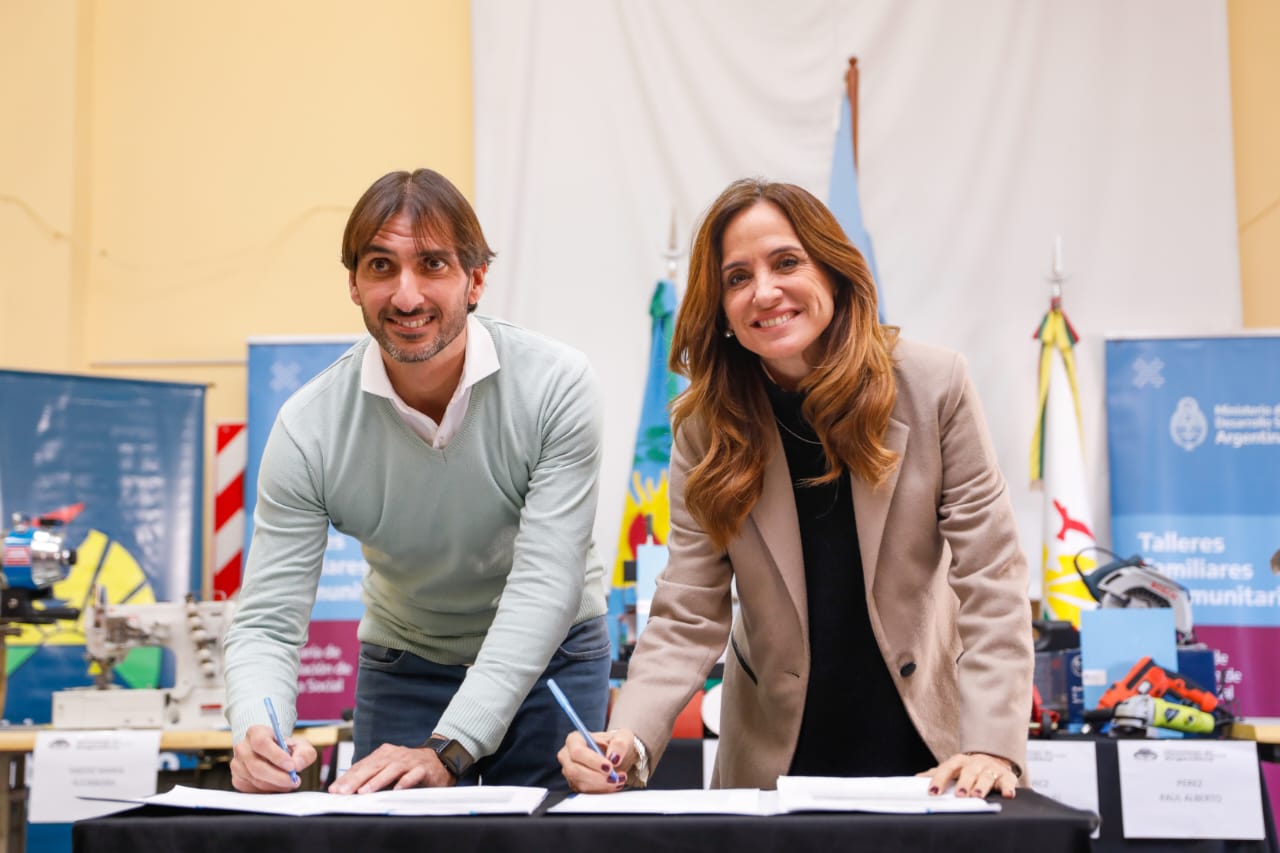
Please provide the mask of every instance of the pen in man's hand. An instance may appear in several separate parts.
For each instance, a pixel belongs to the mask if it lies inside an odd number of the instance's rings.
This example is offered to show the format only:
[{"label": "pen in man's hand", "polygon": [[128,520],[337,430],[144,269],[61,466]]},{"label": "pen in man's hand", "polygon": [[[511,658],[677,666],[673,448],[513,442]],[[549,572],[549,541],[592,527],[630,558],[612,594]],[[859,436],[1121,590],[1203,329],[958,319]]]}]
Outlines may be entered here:
[{"label": "pen in man's hand", "polygon": [[[264,702],[277,743],[285,752],[291,754],[291,751],[286,744],[273,703],[270,697],[264,697]],[[296,785],[299,781],[299,777],[296,771],[291,769],[289,773],[291,781]]]},{"label": "pen in man's hand", "polygon": [[[583,737],[588,745],[608,764],[608,759],[594,740],[589,730],[573,708],[566,696],[553,678],[547,678],[547,684],[557,702]],[[611,768],[609,772],[609,782],[618,783],[618,777],[615,771]]]}]

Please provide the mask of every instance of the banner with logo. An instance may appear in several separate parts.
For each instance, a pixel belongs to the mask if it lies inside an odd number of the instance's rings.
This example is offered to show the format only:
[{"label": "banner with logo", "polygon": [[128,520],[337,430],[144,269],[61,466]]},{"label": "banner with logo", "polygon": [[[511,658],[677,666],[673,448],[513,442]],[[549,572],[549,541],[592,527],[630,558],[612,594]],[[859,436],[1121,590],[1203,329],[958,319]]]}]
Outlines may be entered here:
[{"label": "banner with logo", "polygon": [[[1274,677],[1274,651],[1280,644],[1280,414],[1280,334],[1198,338],[1112,339],[1106,345],[1107,400],[1113,548],[1123,556],[1138,554],[1190,590],[1196,637],[1215,649],[1219,693],[1239,716],[1280,716],[1280,680]],[[1269,764],[1270,790],[1280,792],[1280,774]]]},{"label": "banner with logo", "polygon": [[[330,528],[307,644],[301,651],[298,704],[298,719],[312,720],[335,719],[354,704],[355,680],[359,648],[355,630],[364,610],[359,596],[366,567],[359,542]],[[281,406],[292,394],[348,350],[359,337],[254,338],[249,341],[247,430],[248,438],[248,460],[245,472],[245,554],[252,540],[253,514],[257,498],[257,477],[266,441]]]},{"label": "banner with logo", "polygon": [[[34,518],[55,513],[66,522],[53,530],[77,554],[66,579],[52,585],[50,605],[83,609],[95,585],[102,587],[111,603],[145,604],[176,600],[201,588],[205,386],[201,385],[0,370],[0,515],[6,532],[12,529],[12,515]],[[15,623],[18,634],[7,638],[7,695],[3,713],[10,722],[49,723],[53,690],[92,684],[81,618],[42,624]],[[132,688],[172,685],[172,664],[158,647],[137,648],[113,671],[117,681]],[[6,552],[5,571],[17,574],[26,560]]]}]

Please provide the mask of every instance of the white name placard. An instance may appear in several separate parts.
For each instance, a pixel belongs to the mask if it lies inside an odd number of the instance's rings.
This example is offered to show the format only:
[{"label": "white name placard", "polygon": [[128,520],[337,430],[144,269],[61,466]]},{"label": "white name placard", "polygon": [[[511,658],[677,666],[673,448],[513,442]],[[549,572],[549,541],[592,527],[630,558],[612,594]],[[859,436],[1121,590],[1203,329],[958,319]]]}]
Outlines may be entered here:
[{"label": "white name placard", "polygon": [[1196,838],[1258,840],[1265,838],[1256,744],[1248,741],[1184,740],[1180,741],[1120,740],[1117,745],[1124,831],[1125,838]]},{"label": "white name placard", "polygon": [[[1033,740],[1028,742],[1027,757],[1027,776],[1033,789],[1066,805],[1099,814],[1096,755],[1095,743],[1088,741],[1047,740]],[[1091,837],[1099,838],[1099,830],[1095,829]]]},{"label": "white name placard", "polygon": [[37,733],[32,769],[29,820],[34,823],[63,823],[107,814],[136,807],[136,804],[85,800],[79,797],[138,798],[156,794],[160,730],[131,730],[85,731],[54,730]]}]

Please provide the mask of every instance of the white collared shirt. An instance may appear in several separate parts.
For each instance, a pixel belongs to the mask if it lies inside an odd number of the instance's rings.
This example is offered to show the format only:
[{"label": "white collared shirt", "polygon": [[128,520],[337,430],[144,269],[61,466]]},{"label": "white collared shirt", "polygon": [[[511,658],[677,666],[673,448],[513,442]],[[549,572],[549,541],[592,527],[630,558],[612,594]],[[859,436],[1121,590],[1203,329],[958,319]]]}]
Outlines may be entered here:
[{"label": "white collared shirt", "polygon": [[462,372],[457,386],[439,424],[430,417],[406,404],[393,388],[387,373],[380,345],[370,345],[365,349],[361,374],[361,389],[366,392],[389,399],[398,413],[408,426],[428,444],[437,449],[444,447],[460,428],[466,415],[472,388],[476,383],[497,371],[500,366],[492,337],[487,329],[472,315],[467,316],[467,337]]}]

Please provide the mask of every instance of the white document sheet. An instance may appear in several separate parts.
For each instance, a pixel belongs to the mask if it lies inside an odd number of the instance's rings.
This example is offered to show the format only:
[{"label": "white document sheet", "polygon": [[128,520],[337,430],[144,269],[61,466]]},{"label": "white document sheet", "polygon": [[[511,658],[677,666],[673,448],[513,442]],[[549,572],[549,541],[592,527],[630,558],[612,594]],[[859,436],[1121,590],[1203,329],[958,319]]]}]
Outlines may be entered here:
[{"label": "white document sheet", "polygon": [[761,791],[757,789],[718,789],[658,790],[654,789],[602,794],[579,794],[568,798],[547,810],[549,814],[708,814],[763,815],[777,813],[775,792]]},{"label": "white document sheet", "polygon": [[[101,816],[135,807],[132,803],[155,792],[160,736],[159,730],[136,730],[82,731],[48,730],[37,733],[31,777],[31,794],[28,815],[32,823],[60,823]],[[101,799],[89,800],[86,795]]]},{"label": "white document sheet", "polygon": [[912,814],[982,812],[999,812],[1000,804],[977,798],[955,796],[953,788],[935,797],[928,794],[929,777],[867,777],[861,778],[780,776],[778,780],[779,807],[783,812],[839,811]]},{"label": "white document sheet", "polygon": [[[1075,741],[1051,738],[1029,741],[1026,759],[1027,774],[1034,790],[1071,807],[1100,814],[1097,778],[1096,747],[1093,741]],[[1096,839],[1100,837],[1100,824],[1090,836]]]},{"label": "white document sheet", "polygon": [[547,811],[552,814],[728,814],[765,816],[792,812],[837,811],[912,814],[945,813],[991,813],[1000,811],[1000,804],[974,798],[955,797],[951,790],[939,796],[928,795],[929,779],[922,777],[838,778],[834,777],[778,777],[778,791],[763,791],[755,789],[685,790],[640,790],[606,794],[572,796]]},{"label": "white document sheet", "polygon": [[299,792],[272,794],[253,794],[175,786],[171,791],[130,801],[144,804],[190,808],[202,808],[296,816],[323,814],[432,815],[505,814],[531,814],[545,798],[546,788],[506,786],[470,786],[446,788],[419,788],[381,791],[369,794],[340,795],[323,792]]}]

